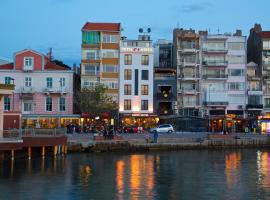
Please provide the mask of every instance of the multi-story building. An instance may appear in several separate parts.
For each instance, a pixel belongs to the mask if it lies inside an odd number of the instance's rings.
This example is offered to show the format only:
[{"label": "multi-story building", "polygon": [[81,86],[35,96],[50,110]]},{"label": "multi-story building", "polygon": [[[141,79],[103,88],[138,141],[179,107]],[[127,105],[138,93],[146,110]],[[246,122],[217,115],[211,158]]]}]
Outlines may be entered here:
[{"label": "multi-story building", "polygon": [[201,76],[200,67],[200,36],[192,29],[188,30],[180,29],[176,28],[173,32],[174,57],[174,61],[173,65],[177,67],[177,97],[179,112],[179,116],[198,116],[201,105],[200,102],[200,80]]},{"label": "multi-story building", "polygon": [[112,100],[118,102],[118,82],[119,60],[119,45],[121,32],[121,28],[120,23],[93,23],[87,22],[82,29],[82,45],[81,76],[81,88],[86,87],[94,87],[98,84],[104,84],[107,88],[106,93],[114,99]]},{"label": "multi-story building", "polygon": [[70,123],[79,123],[79,115],[73,115],[73,108],[74,86],[73,82],[74,76],[73,69],[58,65],[51,61],[50,58],[40,53],[30,49],[26,49],[14,54],[14,63],[0,65],[0,82],[7,84],[9,84],[14,81],[15,87],[14,93],[11,95],[5,95],[4,100],[4,109],[6,113],[13,112],[20,112],[22,115],[22,128],[36,127],[39,128],[49,128],[64,127]]},{"label": "multi-story building", "polygon": [[152,41],[150,39],[150,35],[147,34],[139,35],[138,40],[131,40],[124,38],[121,40],[120,55],[120,66],[119,81],[120,85],[119,90],[119,112],[121,116],[123,126],[128,125],[137,125],[145,127],[149,127],[155,123],[156,117],[153,113],[153,65],[154,65]]},{"label": "multi-story building", "polygon": [[171,41],[163,40],[158,40],[154,47],[154,110],[159,116],[163,117],[170,116],[176,114],[177,108],[177,95],[176,74],[176,68],[173,64],[173,45]]},{"label": "multi-story building", "polygon": [[208,33],[204,31],[200,32],[202,55],[201,53],[202,65],[201,95],[203,108],[202,112],[209,117],[209,126],[210,130],[215,131],[227,130],[230,131],[242,131],[244,127],[244,113],[246,101],[246,97],[245,93],[246,87],[246,38],[241,35],[241,31],[239,29],[234,35],[226,34],[209,35]]}]

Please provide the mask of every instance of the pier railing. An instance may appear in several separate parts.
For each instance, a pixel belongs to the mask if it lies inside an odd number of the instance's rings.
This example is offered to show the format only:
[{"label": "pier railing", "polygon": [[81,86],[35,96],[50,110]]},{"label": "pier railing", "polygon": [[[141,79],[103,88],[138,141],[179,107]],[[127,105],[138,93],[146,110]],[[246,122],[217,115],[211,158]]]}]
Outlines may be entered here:
[{"label": "pier railing", "polygon": [[55,129],[20,129],[4,130],[3,133],[3,137],[6,138],[14,138],[31,137],[43,137],[54,136],[58,136],[65,135],[67,131],[66,128],[59,128]]}]

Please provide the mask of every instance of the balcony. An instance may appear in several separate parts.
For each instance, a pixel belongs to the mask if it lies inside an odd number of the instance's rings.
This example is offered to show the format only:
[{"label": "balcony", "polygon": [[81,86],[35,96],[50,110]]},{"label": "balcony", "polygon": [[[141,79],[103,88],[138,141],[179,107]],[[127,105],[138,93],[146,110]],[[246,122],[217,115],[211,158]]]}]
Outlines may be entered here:
[{"label": "balcony", "polygon": [[174,95],[171,93],[164,93],[158,92],[157,95],[157,100],[174,101],[173,100]]},{"label": "balcony", "polygon": [[190,66],[191,67],[195,67],[200,64],[197,62],[195,61],[197,60],[188,60],[178,59],[177,63],[179,66],[186,67]]},{"label": "balcony", "polygon": [[228,49],[226,48],[204,48],[202,49],[204,53],[224,53],[224,54],[228,52]]},{"label": "balcony", "polygon": [[21,90],[21,94],[30,94],[34,93],[34,88],[32,87],[22,87]]},{"label": "balcony", "polygon": [[13,90],[14,92],[15,86],[14,84],[0,84],[0,94],[12,94]]},{"label": "balcony", "polygon": [[199,80],[200,79],[200,75],[198,74],[194,74],[196,73],[192,74],[180,74],[178,75],[178,79],[185,80]]},{"label": "balcony", "polygon": [[203,79],[214,80],[226,80],[228,77],[228,75],[226,74],[212,75],[214,74],[205,74],[204,76],[203,74]]},{"label": "balcony", "polygon": [[246,109],[250,110],[248,109],[262,110],[263,108],[263,104],[248,104],[246,105]]},{"label": "balcony", "polygon": [[261,76],[257,75],[252,76],[248,75],[247,76],[248,81],[260,81],[261,80]]},{"label": "balcony", "polygon": [[184,47],[178,46],[178,51],[182,53],[192,54],[198,52],[199,50],[194,47],[190,46],[182,46]]},{"label": "balcony", "polygon": [[248,90],[248,95],[263,95],[263,91],[259,89],[255,90]]},{"label": "balcony", "polygon": [[178,93],[184,94],[188,94],[195,95],[199,93],[201,93],[196,89],[181,89],[181,87],[178,91]]},{"label": "balcony", "polygon": [[226,67],[228,64],[228,62],[226,61],[203,61],[202,64],[204,67]]},{"label": "balcony", "polygon": [[62,95],[67,93],[66,89],[64,88],[54,89],[56,88],[44,88],[43,91],[43,93],[48,94],[58,94]]},{"label": "balcony", "polygon": [[229,103],[226,101],[205,101],[202,103],[206,106],[227,106]]}]

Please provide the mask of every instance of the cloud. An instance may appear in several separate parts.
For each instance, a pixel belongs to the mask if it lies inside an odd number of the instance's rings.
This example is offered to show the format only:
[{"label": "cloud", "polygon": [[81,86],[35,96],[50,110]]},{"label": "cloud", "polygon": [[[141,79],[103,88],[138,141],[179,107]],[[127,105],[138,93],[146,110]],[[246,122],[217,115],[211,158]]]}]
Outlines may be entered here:
[{"label": "cloud", "polygon": [[207,2],[202,2],[198,3],[193,3],[182,5],[176,9],[178,10],[176,11],[185,12],[183,13],[199,12],[207,10],[215,5],[211,4],[213,3]]}]

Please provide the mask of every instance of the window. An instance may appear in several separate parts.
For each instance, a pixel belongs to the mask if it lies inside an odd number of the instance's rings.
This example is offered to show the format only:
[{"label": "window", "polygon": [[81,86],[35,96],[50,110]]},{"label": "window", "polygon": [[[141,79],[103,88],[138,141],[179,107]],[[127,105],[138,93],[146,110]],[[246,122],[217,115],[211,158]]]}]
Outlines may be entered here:
[{"label": "window", "polygon": [[233,50],[245,50],[245,43],[239,42],[229,42],[228,45],[228,49]]},{"label": "window", "polygon": [[105,58],[118,58],[119,56],[119,51],[117,50],[102,50],[102,57]]},{"label": "window", "polygon": [[46,111],[52,111],[52,97],[46,97]]},{"label": "window", "polygon": [[144,80],[149,80],[148,75],[149,73],[148,72],[150,71],[146,70],[142,70],[142,75],[141,79]]},{"label": "window", "polygon": [[132,80],[132,70],[130,69],[125,69],[124,72],[124,80]]},{"label": "window", "polygon": [[4,110],[6,111],[10,111],[11,107],[11,101],[9,97],[4,97]]},{"label": "window", "polygon": [[142,55],[141,62],[142,65],[149,65],[149,56],[147,55]]},{"label": "window", "polygon": [[118,71],[118,67],[119,66],[115,65],[104,64],[103,67],[103,72],[117,73]]},{"label": "window", "polygon": [[100,32],[90,31],[83,31],[82,34],[82,43],[85,44],[96,44],[100,43]]},{"label": "window", "polygon": [[10,77],[5,77],[5,84],[11,84],[11,82],[12,78]]},{"label": "window", "polygon": [[27,101],[23,103],[23,108],[24,112],[32,112],[33,110],[33,104],[34,103]]},{"label": "window", "polygon": [[229,83],[228,84],[228,90],[234,90],[235,91],[240,90],[244,90],[245,88],[245,84],[243,83],[235,82],[231,82]]},{"label": "window", "polygon": [[61,78],[60,79],[60,85],[61,89],[63,87],[65,87],[65,78],[63,77]]},{"label": "window", "polygon": [[244,64],[245,62],[245,57],[243,56],[228,56],[227,58],[229,63],[232,64]]},{"label": "window", "polygon": [[33,57],[24,57],[24,69],[27,70],[32,70],[33,68]]},{"label": "window", "polygon": [[125,84],[124,87],[124,95],[131,95],[132,86],[129,84]]},{"label": "window", "polygon": [[125,54],[124,57],[124,64],[127,65],[131,65],[132,63],[132,55],[130,54]]},{"label": "window", "polygon": [[59,111],[65,111],[66,110],[65,99],[64,97],[60,97],[59,100]]},{"label": "window", "polygon": [[104,36],[103,34],[103,42],[106,43],[118,43],[118,35],[109,35],[105,34]]},{"label": "window", "polygon": [[148,100],[142,100],[141,103],[141,110],[148,110]]},{"label": "window", "polygon": [[100,71],[100,69],[99,65],[98,65],[89,64],[85,65],[85,74],[88,75],[99,75]]},{"label": "window", "polygon": [[270,108],[270,98],[265,98],[265,108]]},{"label": "window", "polygon": [[116,81],[109,81],[107,80],[103,82],[104,86],[108,88],[109,89],[118,89],[118,82]]},{"label": "window", "polygon": [[84,53],[84,59],[91,60],[96,60],[100,59],[99,50],[85,50]]},{"label": "window", "polygon": [[131,110],[131,100],[124,100],[124,110]]},{"label": "window", "polygon": [[148,95],[148,85],[141,85],[141,95]]},{"label": "window", "polygon": [[263,49],[270,49],[270,41],[263,41]]},{"label": "window", "polygon": [[47,88],[52,88],[53,86],[53,78],[51,77],[47,77],[46,80],[47,84]]},{"label": "window", "polygon": [[262,104],[261,101],[262,103],[261,99],[261,96],[257,95],[248,95],[248,104],[253,105],[258,105]]},{"label": "window", "polygon": [[31,77],[25,77],[25,87],[31,87],[32,83],[32,81]]},{"label": "window", "polygon": [[261,89],[260,85],[261,87],[261,85],[259,81],[249,81],[248,84],[248,90],[251,91],[260,91]]},{"label": "window", "polygon": [[229,72],[229,76],[244,76],[244,69],[229,69],[228,72]]},{"label": "window", "polygon": [[225,49],[225,42],[207,42],[203,44],[203,45],[204,50],[205,48],[210,51],[224,51]]},{"label": "window", "polygon": [[95,87],[99,84],[98,83],[97,81],[84,81],[84,87],[94,88]]}]

